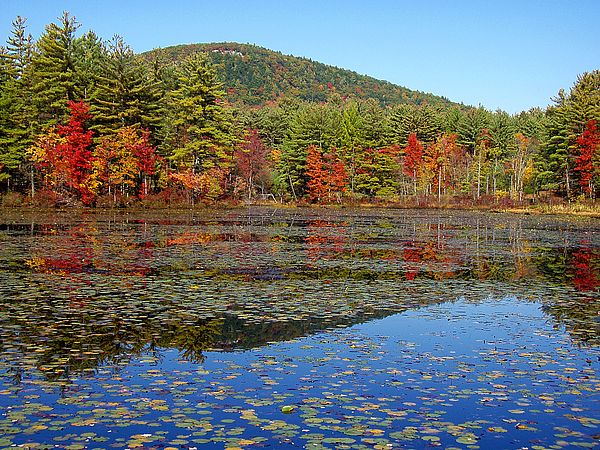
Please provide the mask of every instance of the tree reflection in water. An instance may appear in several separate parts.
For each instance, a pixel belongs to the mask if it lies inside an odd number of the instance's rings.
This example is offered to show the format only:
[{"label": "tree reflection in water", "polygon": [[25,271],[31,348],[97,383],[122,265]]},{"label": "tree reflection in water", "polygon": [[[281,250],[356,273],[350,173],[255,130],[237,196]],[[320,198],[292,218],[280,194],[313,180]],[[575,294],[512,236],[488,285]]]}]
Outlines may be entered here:
[{"label": "tree reflection in water", "polygon": [[439,214],[397,211],[348,211],[308,210],[302,213],[260,209],[253,213],[212,211],[166,217],[148,213],[133,218],[128,214],[103,215],[85,213],[78,217],[60,215],[7,218],[0,226],[0,302],[0,361],[16,382],[36,369],[49,380],[68,380],[72,374],[92,373],[101,366],[123,367],[132,357],[174,347],[184,359],[202,364],[206,351],[257,347],[273,341],[287,340],[333,327],[344,326],[463,297],[476,300],[514,295],[525,301],[539,301],[558,327],[565,326],[574,340],[583,345],[598,345],[600,254],[597,239],[580,239],[584,228],[587,235],[598,236],[598,230],[585,225],[518,218],[499,218],[481,214]]}]

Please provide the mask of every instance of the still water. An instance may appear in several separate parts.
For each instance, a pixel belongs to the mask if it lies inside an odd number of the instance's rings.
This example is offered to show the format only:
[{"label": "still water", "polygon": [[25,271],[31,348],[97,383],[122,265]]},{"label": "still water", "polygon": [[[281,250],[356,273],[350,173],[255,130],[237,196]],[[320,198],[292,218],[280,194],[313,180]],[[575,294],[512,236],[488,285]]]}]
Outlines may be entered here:
[{"label": "still water", "polygon": [[600,445],[600,224],[598,220],[439,211],[391,210],[245,208],[186,212],[0,212],[0,448],[268,448],[591,448]]}]

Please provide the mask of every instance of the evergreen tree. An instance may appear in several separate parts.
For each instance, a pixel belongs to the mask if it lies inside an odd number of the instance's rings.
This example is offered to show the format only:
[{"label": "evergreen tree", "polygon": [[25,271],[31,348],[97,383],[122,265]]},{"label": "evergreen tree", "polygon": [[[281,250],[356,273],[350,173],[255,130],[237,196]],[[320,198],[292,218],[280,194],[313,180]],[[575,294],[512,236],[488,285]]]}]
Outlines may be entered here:
[{"label": "evergreen tree", "polygon": [[553,99],[555,104],[547,109],[547,115],[548,121],[546,131],[546,138],[537,159],[538,182],[542,189],[551,189],[570,197],[573,192],[573,175],[574,161],[577,151],[577,140],[590,120],[600,121],[600,70],[580,75],[568,95],[564,90],[560,90],[558,96]]},{"label": "evergreen tree", "polygon": [[6,55],[10,61],[10,65],[12,68],[14,78],[18,79],[22,78],[31,61],[33,49],[33,40],[31,34],[27,33],[26,19],[18,16],[12,23],[12,29],[11,34],[7,40]]},{"label": "evergreen tree", "polygon": [[515,123],[516,131],[521,133],[538,144],[544,140],[547,124],[547,120],[545,111],[539,108],[533,108],[528,111],[519,113],[515,118]]},{"label": "evergreen tree", "polygon": [[444,110],[442,114],[442,128],[445,133],[457,133],[459,129],[461,123],[464,119],[465,111],[458,107],[451,107]]},{"label": "evergreen tree", "polygon": [[569,107],[571,110],[571,119],[569,139],[570,139],[571,149],[576,148],[577,144],[576,142],[579,136],[587,128],[588,122],[592,120],[600,123],[600,70],[596,70],[592,72],[587,72],[579,76],[570,93],[569,98]]},{"label": "evergreen tree", "polygon": [[481,140],[484,133],[483,132],[489,128],[489,113],[482,107],[478,107],[480,108],[468,110],[467,113],[462,116],[457,128],[458,139],[458,143],[467,149],[466,150],[472,154],[474,154],[477,146]]},{"label": "evergreen tree", "polygon": [[94,123],[92,128],[100,134],[109,134],[117,132],[121,127],[138,126],[154,132],[158,129],[161,119],[161,95],[158,82],[153,80],[148,70],[135,56],[132,50],[121,37],[115,36],[108,44],[107,54],[101,59],[104,63],[100,74],[97,79],[97,84],[92,103],[92,112],[94,116]]},{"label": "evergreen tree", "polygon": [[14,83],[13,74],[14,74],[4,47],[0,48],[0,182],[8,181],[11,177],[14,170],[19,164],[19,154],[14,152],[15,137],[13,132],[15,126],[11,112],[11,108],[13,103],[13,99],[9,92],[9,83]]},{"label": "evergreen tree", "polygon": [[366,146],[365,145],[366,134],[363,128],[363,122],[362,117],[359,111],[359,107],[356,102],[352,102],[343,110],[341,127],[342,135],[342,140],[341,153],[349,172],[350,188],[351,192],[354,193],[357,160],[360,158],[360,154]]},{"label": "evergreen tree", "polygon": [[358,114],[360,118],[360,136],[362,146],[366,148],[380,148],[386,146],[386,137],[384,131],[386,118],[384,111],[374,99],[368,99],[357,102],[358,110]]},{"label": "evergreen tree", "polygon": [[146,59],[138,60],[146,72],[148,80],[151,86],[147,92],[151,94],[148,98],[151,99],[151,104],[158,107],[152,107],[152,116],[158,116],[159,118],[152,126],[152,132],[151,136],[153,141],[163,156],[167,157],[170,150],[168,147],[170,137],[174,131],[168,113],[168,100],[170,93],[176,89],[177,85],[176,65],[169,61],[162,50],[159,49],[154,52]]},{"label": "evergreen tree", "polygon": [[46,26],[45,30],[37,43],[37,50],[32,59],[32,87],[34,94],[33,98],[36,115],[37,126],[38,130],[57,123],[68,116],[67,102],[78,99],[77,78],[74,57],[74,50],[76,38],[75,34],[80,24],[66,11],[59,19],[59,24],[52,23]]},{"label": "evergreen tree", "polygon": [[514,153],[515,147],[515,142],[514,137],[516,130],[513,118],[504,111],[498,110],[491,117],[490,125],[491,147],[489,153],[491,162],[492,192],[495,196],[498,185],[498,176],[501,175],[504,163],[510,155]]},{"label": "evergreen tree", "polygon": [[390,146],[378,149],[368,149],[361,155],[361,159],[358,165],[355,183],[356,192],[371,197],[377,197],[385,199],[393,198],[398,192],[399,184],[399,178],[402,168],[399,159],[401,150],[399,146],[395,145]]},{"label": "evergreen tree", "polygon": [[[206,194],[214,198],[224,192],[227,175],[233,164],[233,149],[236,142],[235,129],[231,115],[221,100],[224,95],[221,84],[217,79],[215,69],[204,54],[197,53],[188,58],[181,67],[178,74],[178,88],[171,93],[170,110],[174,129],[170,143],[173,149],[171,159],[180,170],[187,172],[191,182],[184,182],[184,186],[199,186],[193,188],[194,193]],[[211,184],[207,187],[204,181],[208,176]],[[196,176],[201,176],[202,180],[193,181]]]},{"label": "evergreen tree", "polygon": [[279,178],[276,182],[281,186],[286,186],[289,193],[296,199],[304,195],[307,181],[305,172],[306,168],[307,148],[312,145],[322,151],[326,151],[331,148],[339,146],[341,135],[340,129],[341,115],[339,109],[328,104],[303,104],[291,120],[289,134],[283,146],[280,162],[278,166]]},{"label": "evergreen tree", "polygon": [[94,96],[98,77],[98,69],[104,65],[105,53],[101,39],[92,31],[90,31],[74,41],[73,56],[76,80],[77,97],[89,103]]},{"label": "evergreen tree", "polygon": [[419,106],[408,104],[404,104],[397,107],[392,110],[388,120],[388,133],[390,137],[390,143],[405,147],[408,143],[408,137],[414,133],[420,141],[427,143],[434,141],[436,137],[442,130],[441,121],[436,110],[427,105]]},{"label": "evergreen tree", "polygon": [[32,141],[32,134],[30,127],[32,120],[30,77],[28,73],[33,47],[31,35],[26,32],[26,20],[18,16],[13,23],[11,35],[7,41],[7,47],[2,49],[0,76],[0,181],[6,181],[7,188],[14,187],[15,183],[24,182],[24,173],[25,151]]},{"label": "evergreen tree", "polygon": [[291,119],[295,113],[296,108],[292,108],[291,105],[283,105],[279,103],[275,105],[267,105],[261,108],[248,111],[248,116],[246,119],[248,127],[258,129],[261,136],[267,145],[272,148],[280,148],[287,137],[289,132]]}]

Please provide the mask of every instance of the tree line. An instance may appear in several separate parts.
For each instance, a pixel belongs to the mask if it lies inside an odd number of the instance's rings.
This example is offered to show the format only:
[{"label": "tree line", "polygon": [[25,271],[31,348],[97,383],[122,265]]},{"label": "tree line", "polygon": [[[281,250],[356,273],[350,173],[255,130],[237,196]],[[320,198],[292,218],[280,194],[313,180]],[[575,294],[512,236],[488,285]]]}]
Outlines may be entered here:
[{"label": "tree line", "polygon": [[561,90],[546,110],[537,108],[518,114],[455,105],[400,103],[389,107],[374,100],[341,96],[331,88],[325,101],[310,102],[289,96],[258,106],[228,102],[216,69],[204,52],[194,53],[177,63],[157,51],[140,58],[119,35],[105,42],[91,31],[79,36],[76,18],[65,12],[56,22],[49,24],[36,42],[27,31],[26,20],[17,16],[5,46],[0,49],[0,190],[5,200],[52,204],[117,205],[138,202],[158,203],[269,199],[294,202],[335,203],[353,201],[467,200],[473,202],[518,202],[550,195],[567,199],[596,198],[600,189],[600,74],[598,70],[580,75],[569,91]]}]

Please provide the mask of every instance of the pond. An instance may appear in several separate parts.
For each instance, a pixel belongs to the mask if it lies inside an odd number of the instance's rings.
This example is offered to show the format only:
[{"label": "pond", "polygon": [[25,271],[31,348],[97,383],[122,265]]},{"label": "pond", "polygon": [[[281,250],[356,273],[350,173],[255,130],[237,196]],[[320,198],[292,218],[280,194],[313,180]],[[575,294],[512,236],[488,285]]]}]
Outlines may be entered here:
[{"label": "pond", "polygon": [[0,211],[0,448],[142,448],[146,449],[239,448],[517,448],[550,449],[594,447],[600,444],[600,220],[468,212],[377,209],[326,209],[250,207],[230,210],[118,212]]}]

